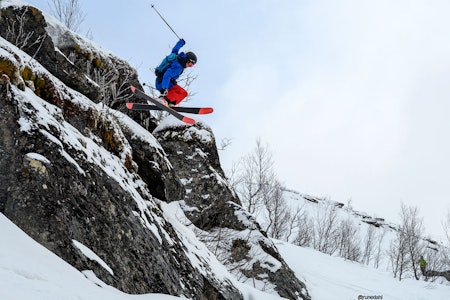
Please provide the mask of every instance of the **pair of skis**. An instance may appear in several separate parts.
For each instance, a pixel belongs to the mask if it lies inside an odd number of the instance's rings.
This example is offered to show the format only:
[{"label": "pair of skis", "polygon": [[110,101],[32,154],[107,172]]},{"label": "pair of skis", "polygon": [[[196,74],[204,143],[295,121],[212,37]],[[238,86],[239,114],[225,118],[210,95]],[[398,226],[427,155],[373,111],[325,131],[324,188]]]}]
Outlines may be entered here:
[{"label": "pair of skis", "polygon": [[133,110],[141,110],[145,111],[154,110],[160,110],[165,111],[172,115],[183,122],[192,125],[196,123],[195,120],[180,113],[183,112],[183,113],[200,114],[208,114],[213,112],[213,108],[207,107],[202,108],[190,107],[173,107],[167,106],[157,100],[146,94],[142,91],[131,85],[131,89],[134,94],[140,98],[148,101],[154,104],[134,103],[130,102],[126,103],[127,108]]}]

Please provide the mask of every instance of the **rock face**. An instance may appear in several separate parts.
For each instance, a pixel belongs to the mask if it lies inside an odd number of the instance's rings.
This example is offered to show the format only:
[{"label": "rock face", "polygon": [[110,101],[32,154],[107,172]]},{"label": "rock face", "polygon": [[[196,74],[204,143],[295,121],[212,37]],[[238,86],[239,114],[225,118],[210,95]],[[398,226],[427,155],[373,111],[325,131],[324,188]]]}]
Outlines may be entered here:
[{"label": "rock face", "polygon": [[[290,299],[309,299],[305,285],[296,278],[254,219],[243,210],[239,200],[229,187],[220,165],[213,134],[206,125],[170,127],[160,125],[152,135],[149,131],[157,126],[156,121],[143,114],[123,114],[119,111],[130,94],[126,88],[131,84],[139,86],[136,71],[125,62],[94,46],[55,22],[48,22],[39,10],[31,7],[10,7],[1,9],[0,27],[0,211],[34,239],[80,270],[93,270],[101,280],[128,293],[146,293],[153,292],[182,295],[196,299],[243,299],[240,291],[234,286],[235,278],[230,274],[223,275],[212,267],[220,262],[242,281],[256,282],[261,288]],[[193,225],[188,229],[172,219],[169,209],[171,203],[180,206]],[[108,268],[85,256],[80,244],[92,250],[107,264]],[[32,34],[37,43],[29,43],[21,32]],[[183,234],[185,230],[193,230],[198,237]],[[15,31],[21,23],[24,30]]]},{"label": "rock face", "polygon": [[[90,113],[99,118],[97,124],[109,124],[109,136],[86,123],[82,132],[66,121],[62,110],[36,96],[28,88],[24,93],[6,81],[1,85],[0,146],[2,174],[0,178],[1,188],[0,211],[33,238],[80,270],[94,270],[95,274],[104,281],[128,293],[141,293],[156,292],[197,298],[240,298],[240,293],[227,281],[217,282],[212,274],[205,273],[193,266],[185,251],[185,246],[171,224],[166,221],[158,201],[151,194],[146,184],[136,171],[138,167],[132,159],[131,148],[117,122],[114,122],[91,106]],[[97,263],[86,258],[75,245],[75,241],[86,246],[102,258],[112,270],[112,273]],[[163,151],[152,143],[152,138],[140,141],[155,157],[152,163],[168,162],[162,157]],[[158,183],[170,180],[161,174]],[[80,105],[78,114],[87,114]],[[77,126],[82,128],[81,121],[77,119]],[[162,170],[169,169],[171,165],[166,165]],[[115,154],[106,148],[114,148]],[[66,97],[77,96],[69,93]],[[169,186],[178,186],[175,182]]]},{"label": "rock face", "polygon": [[155,129],[154,134],[162,145],[178,176],[184,185],[187,192],[181,204],[185,214],[196,227],[199,236],[226,266],[228,270],[244,281],[256,283],[265,290],[275,291],[281,296],[290,299],[309,299],[305,285],[298,280],[280,255],[272,242],[261,229],[258,223],[242,207],[239,199],[229,186],[220,164],[214,136],[210,128],[201,122],[194,127],[179,127],[161,126]]}]

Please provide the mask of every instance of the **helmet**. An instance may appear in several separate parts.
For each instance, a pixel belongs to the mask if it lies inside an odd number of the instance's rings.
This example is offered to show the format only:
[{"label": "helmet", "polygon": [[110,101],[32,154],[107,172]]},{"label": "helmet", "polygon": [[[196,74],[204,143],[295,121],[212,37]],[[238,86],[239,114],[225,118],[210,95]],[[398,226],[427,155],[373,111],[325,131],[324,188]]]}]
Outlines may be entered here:
[{"label": "helmet", "polygon": [[195,64],[197,63],[197,59],[196,55],[192,52],[187,52],[186,54],[187,62],[191,62]]}]

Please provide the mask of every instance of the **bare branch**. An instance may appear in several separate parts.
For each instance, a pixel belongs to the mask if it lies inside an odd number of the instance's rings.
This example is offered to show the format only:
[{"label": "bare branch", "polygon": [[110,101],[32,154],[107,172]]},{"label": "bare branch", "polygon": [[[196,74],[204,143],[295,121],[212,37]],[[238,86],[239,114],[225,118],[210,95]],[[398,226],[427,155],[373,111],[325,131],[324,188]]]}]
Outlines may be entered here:
[{"label": "bare branch", "polygon": [[17,18],[10,24],[8,24],[6,35],[6,39],[11,42],[17,47],[22,50],[26,47],[29,49],[33,46],[40,43],[41,44],[38,49],[34,55],[39,51],[41,45],[44,39],[43,35],[36,36],[34,31],[26,32],[25,28],[25,24],[26,14],[28,11],[27,7],[22,14],[14,16]]},{"label": "bare branch", "polygon": [[66,27],[75,32],[78,32],[80,26],[85,19],[86,15],[82,12],[81,6],[78,0],[52,0],[51,4],[52,11],[54,14]]}]

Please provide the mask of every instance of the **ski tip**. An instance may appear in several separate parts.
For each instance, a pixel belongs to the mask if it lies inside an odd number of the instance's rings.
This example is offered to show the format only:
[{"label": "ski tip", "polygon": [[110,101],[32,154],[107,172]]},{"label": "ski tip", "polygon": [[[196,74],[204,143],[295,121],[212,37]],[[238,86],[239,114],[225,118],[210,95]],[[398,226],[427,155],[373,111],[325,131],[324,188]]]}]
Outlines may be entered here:
[{"label": "ski tip", "polygon": [[192,125],[193,125],[197,122],[193,119],[191,118],[184,116],[186,117],[183,117],[181,121],[183,121],[185,123]]},{"label": "ski tip", "polygon": [[129,109],[132,109],[133,107],[133,103],[126,103],[126,107]]},{"label": "ski tip", "polygon": [[133,93],[136,91],[136,87],[132,86],[130,86],[131,89]]},{"label": "ski tip", "polygon": [[206,108],[201,108],[198,113],[201,114],[209,114],[213,112],[213,108],[208,107]]}]

